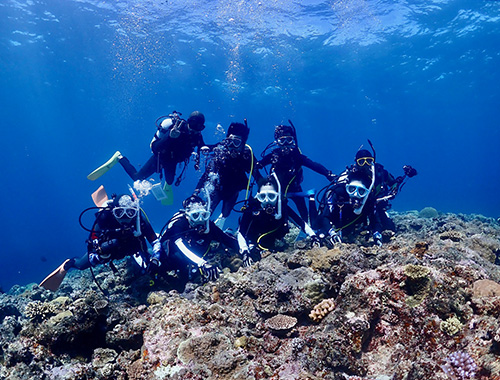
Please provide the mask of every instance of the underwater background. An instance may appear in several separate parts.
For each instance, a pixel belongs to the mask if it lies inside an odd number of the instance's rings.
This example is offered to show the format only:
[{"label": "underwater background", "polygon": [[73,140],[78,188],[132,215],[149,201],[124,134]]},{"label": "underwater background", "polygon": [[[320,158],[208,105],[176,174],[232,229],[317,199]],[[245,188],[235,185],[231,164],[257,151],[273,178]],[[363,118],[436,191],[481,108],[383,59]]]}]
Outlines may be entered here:
[{"label": "underwater background", "polygon": [[[149,143],[155,131],[155,119],[176,110],[187,116],[195,109],[206,114],[205,142],[215,143],[225,135],[216,127],[246,118],[251,129],[249,141],[257,157],[273,138],[274,125],[292,120],[297,129],[301,151],[338,174],[351,164],[356,151],[370,139],[376,148],[377,160],[395,175],[403,175],[402,166],[408,164],[418,169],[418,176],[410,179],[393,203],[394,211],[419,210],[429,205],[441,212],[476,213],[496,218],[500,216],[500,125],[500,1],[454,0],[388,1],[343,0],[339,1],[192,1],[115,1],[71,0],[26,1],[4,0],[0,3],[0,87],[2,204],[0,285],[5,291],[13,285],[40,281],[66,258],[84,254],[87,234],[79,225],[80,212],[93,205],[90,195],[102,183],[110,193],[124,193],[132,182],[119,165],[93,183],[85,176],[119,150],[138,166],[150,157]],[[191,164],[181,185],[175,188],[175,205],[163,207],[151,195],[143,199],[143,207],[158,232],[194,188],[199,176]],[[327,184],[323,177],[305,170],[304,189],[318,189]],[[85,226],[91,227],[92,212],[81,218]],[[235,227],[236,214],[225,226]]]}]

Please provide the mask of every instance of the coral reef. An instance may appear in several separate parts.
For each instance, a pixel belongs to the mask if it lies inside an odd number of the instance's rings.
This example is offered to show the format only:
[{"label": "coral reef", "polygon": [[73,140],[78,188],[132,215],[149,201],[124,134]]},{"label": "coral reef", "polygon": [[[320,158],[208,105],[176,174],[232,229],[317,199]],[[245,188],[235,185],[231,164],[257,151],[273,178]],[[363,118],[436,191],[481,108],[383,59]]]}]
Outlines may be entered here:
[{"label": "coral reef", "polygon": [[281,332],[282,331],[286,331],[292,329],[297,323],[297,318],[285,315],[279,314],[275,316],[266,320],[265,323],[266,327],[273,331]]},{"label": "coral reef", "polygon": [[334,299],[329,298],[331,299],[326,299],[322,301],[313,308],[309,314],[309,316],[313,321],[318,322],[322,319],[329,313],[334,310],[335,306],[335,304]]},{"label": "coral reef", "polygon": [[431,207],[424,207],[419,213],[419,217],[422,218],[435,218],[439,216],[438,212],[435,208]]},{"label": "coral reef", "polygon": [[455,380],[462,380],[473,379],[476,374],[477,366],[474,361],[469,354],[462,352],[455,352],[446,357],[446,363],[442,367],[443,371],[448,375],[450,379]]},{"label": "coral reef", "polygon": [[0,379],[130,380],[135,379],[207,379],[248,380],[267,379],[388,380],[451,379],[500,380],[500,271],[496,264],[500,249],[500,224],[495,220],[478,215],[434,214],[430,217],[416,212],[391,213],[398,231],[381,247],[343,243],[332,249],[324,247],[308,250],[306,246],[290,244],[286,252],[266,253],[261,260],[248,268],[237,267],[242,264],[234,259],[234,268],[225,269],[218,281],[199,285],[189,283],[181,294],[170,281],[140,275],[128,259],[117,262],[118,274],[105,267],[95,269],[96,280],[108,295],[101,294],[88,271],[71,271],[58,292],[52,293],[34,285],[16,286],[6,293],[0,293]]}]

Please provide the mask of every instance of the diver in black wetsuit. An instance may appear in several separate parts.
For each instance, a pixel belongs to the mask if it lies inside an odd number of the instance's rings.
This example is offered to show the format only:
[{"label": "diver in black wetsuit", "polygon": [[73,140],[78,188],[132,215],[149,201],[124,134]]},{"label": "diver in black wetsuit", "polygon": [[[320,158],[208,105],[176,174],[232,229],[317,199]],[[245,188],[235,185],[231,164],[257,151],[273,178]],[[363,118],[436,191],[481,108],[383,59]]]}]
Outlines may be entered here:
[{"label": "diver in black wetsuit", "polygon": [[179,280],[183,285],[193,277],[199,271],[206,280],[216,280],[219,276],[220,271],[218,267],[210,265],[206,259],[213,241],[221,243],[225,246],[234,250],[238,251],[238,244],[235,238],[225,233],[210,220],[210,210],[206,202],[198,196],[194,195],[183,201],[183,209],[176,213],[167,224],[165,231],[160,235],[161,249],[156,257],[159,261],[159,265],[156,269],[157,273],[164,274],[170,271],[176,271]]},{"label": "diver in black wetsuit", "polygon": [[339,176],[338,180],[328,187],[319,200],[319,207],[317,211],[314,201],[314,198],[310,198],[310,207],[312,225],[314,229],[329,237],[331,243],[336,243],[348,240],[352,237],[354,232],[361,226],[365,226],[369,220],[374,222],[374,215],[375,205],[372,198],[369,197],[372,186],[372,182],[370,177],[357,173],[352,173]]},{"label": "diver in black wetsuit", "polygon": [[[180,117],[181,114],[175,111],[156,125],[158,129],[153,138],[150,145],[152,155],[139,171],[131,164],[129,160],[118,151],[102,166],[88,176],[89,179],[94,180],[98,178],[118,162],[120,163],[127,173],[134,181],[148,178],[155,173],[159,173],[161,178],[164,174],[166,183],[169,185],[173,184],[176,173],[176,168],[179,163],[184,163],[184,171],[193,152],[198,148],[198,156],[201,148],[205,146],[201,132],[205,127],[205,117],[201,112],[197,111],[192,112],[187,121]],[[176,184],[179,184],[183,174],[177,179]],[[157,122],[163,118],[159,118]],[[199,165],[198,161],[195,165]]]},{"label": "diver in black wetsuit", "polygon": [[304,232],[308,235],[313,245],[319,245],[319,240],[315,233],[305,221],[287,205],[286,198],[282,197],[279,182],[275,173],[272,173],[272,175],[266,179],[260,181],[258,192],[254,198],[249,199],[248,203],[243,209],[243,214],[240,218],[237,236],[241,253],[242,253],[245,266],[251,265],[250,252],[252,252],[254,258],[259,259],[261,251],[266,250],[276,251],[276,240],[282,239],[289,231],[289,218]]},{"label": "diver in black wetsuit", "polygon": [[255,166],[256,159],[250,146],[246,144],[250,132],[245,120],[245,124],[239,123],[231,123],[228,129],[225,139],[213,147],[211,151],[211,157],[208,162],[204,173],[198,183],[195,194],[199,193],[203,189],[208,191],[210,198],[210,211],[213,212],[222,200],[222,211],[216,223],[222,228],[226,217],[229,215],[237,201],[238,195],[240,191],[246,189],[248,198],[252,176],[257,180],[262,177]]},{"label": "diver in black wetsuit", "polygon": [[[305,198],[301,195],[292,195],[302,192],[303,171],[302,167],[304,166],[324,176],[330,182],[334,180],[336,176],[324,166],[312,160],[300,152],[297,143],[296,131],[291,122],[292,126],[284,125],[276,126],[274,134],[275,141],[263,152],[263,158],[258,162],[259,168],[271,165],[271,170],[277,174],[279,180],[282,185],[282,192],[283,196],[291,198],[295,203],[301,217],[304,221],[308,221],[308,213]],[[265,151],[272,145],[276,146],[270,153],[264,155]]]},{"label": "diver in black wetsuit", "polygon": [[310,201],[311,219],[315,220],[312,227],[325,229],[325,218],[334,228],[329,230],[333,240],[340,241],[342,234],[346,235],[350,233],[356,225],[369,222],[369,228],[372,234],[373,240],[376,245],[382,245],[382,232],[387,230],[395,232],[395,225],[386,212],[391,206],[389,202],[397,195],[405,183],[405,179],[417,175],[417,171],[409,165],[403,166],[404,176],[395,177],[386,170],[382,165],[375,161],[375,151],[370,141],[368,140],[373,152],[361,148],[357,151],[354,164],[348,167],[338,178],[336,182],[326,188],[323,196],[319,197],[319,218],[314,213],[314,201]]},{"label": "diver in black wetsuit", "polygon": [[160,250],[160,243],[151,225],[140,209],[138,199],[134,200],[129,194],[128,195],[114,196],[112,200],[107,201],[105,206],[99,208],[87,242],[87,252],[80,258],[68,259],[39,285],[53,291],[57,290],[68,270],[73,269],[84,270],[99,264],[110,263],[114,260],[119,260],[128,256],[137,255],[136,261],[141,264],[143,270],[148,271],[157,264],[155,258],[150,256],[148,249],[147,241],[151,244],[154,253]]},{"label": "diver in black wetsuit", "polygon": [[159,241],[151,225],[142,212],[139,206],[138,200],[133,201],[131,196],[127,195],[121,195],[113,199],[107,207],[103,208],[96,214],[96,218],[89,237],[87,241],[87,253],[78,259],[74,259],[68,264],[68,268],[75,268],[81,270],[94,266],[116,260],[139,253],[145,263],[149,263],[150,259],[146,239],[157,251],[159,248]]}]

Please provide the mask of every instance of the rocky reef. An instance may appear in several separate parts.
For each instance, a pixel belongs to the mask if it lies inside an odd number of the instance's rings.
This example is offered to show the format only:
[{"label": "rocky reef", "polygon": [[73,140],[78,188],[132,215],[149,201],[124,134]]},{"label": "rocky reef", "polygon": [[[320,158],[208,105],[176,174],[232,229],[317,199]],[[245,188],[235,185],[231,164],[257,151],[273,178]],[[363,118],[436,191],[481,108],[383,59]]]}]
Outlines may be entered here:
[{"label": "rocky reef", "polygon": [[239,268],[236,258],[218,281],[199,285],[189,284],[181,293],[167,282],[139,275],[129,259],[117,263],[118,274],[105,267],[95,271],[97,282],[107,294],[100,293],[89,271],[69,273],[58,293],[53,293],[34,285],[13,287],[9,292],[0,295],[0,379],[131,379],[225,379],[238,380],[261,379],[401,380],[432,379],[439,380],[500,379],[500,267],[496,264],[500,249],[500,225],[496,220],[476,215],[440,214],[427,210],[423,212],[392,213],[398,229],[396,235],[386,234],[383,247],[374,247],[362,242],[310,249],[290,248],[285,252],[267,254],[250,268]]}]

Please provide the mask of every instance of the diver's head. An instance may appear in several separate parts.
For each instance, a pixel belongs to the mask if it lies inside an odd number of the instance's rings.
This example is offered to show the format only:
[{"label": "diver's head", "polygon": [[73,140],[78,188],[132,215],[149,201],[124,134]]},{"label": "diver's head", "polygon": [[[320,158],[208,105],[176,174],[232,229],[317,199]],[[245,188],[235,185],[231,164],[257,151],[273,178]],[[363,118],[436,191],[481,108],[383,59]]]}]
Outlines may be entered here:
[{"label": "diver's head", "polygon": [[115,197],[111,204],[112,210],[113,215],[117,221],[121,224],[128,224],[136,217],[139,210],[139,206],[138,201],[134,201],[130,195],[125,194]]},{"label": "diver's head", "polygon": [[356,154],[355,159],[356,164],[358,168],[366,167],[368,168],[375,163],[374,155],[371,152],[365,149],[360,149]]},{"label": "diver's head", "polygon": [[191,226],[197,228],[201,230],[207,230],[211,214],[209,210],[205,201],[200,197],[196,195],[193,195],[183,201],[183,206],[185,215]]},{"label": "diver's head", "polygon": [[262,209],[266,211],[266,213],[271,214],[276,213],[278,204],[280,200],[280,196],[277,185],[273,179],[269,178],[262,182],[259,188],[258,192],[255,197],[260,203]]},{"label": "diver's head", "polygon": [[245,124],[239,123],[231,123],[228,129],[224,143],[227,148],[232,152],[238,152],[243,150],[249,135],[249,128]]},{"label": "diver's head", "polygon": [[189,129],[196,132],[201,132],[205,127],[204,122],[205,124],[205,119],[204,115],[200,112],[198,111],[194,111],[189,116],[187,121]]},{"label": "diver's head", "polygon": [[346,191],[350,199],[350,202],[354,209],[354,213],[359,215],[361,212],[370,192],[370,184],[368,179],[362,178],[358,176],[354,176],[349,179],[345,186]]},{"label": "diver's head", "polygon": [[274,137],[277,144],[282,147],[289,147],[295,145],[296,145],[296,137],[294,128],[290,126],[286,125],[279,125],[275,127]]}]

